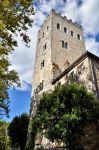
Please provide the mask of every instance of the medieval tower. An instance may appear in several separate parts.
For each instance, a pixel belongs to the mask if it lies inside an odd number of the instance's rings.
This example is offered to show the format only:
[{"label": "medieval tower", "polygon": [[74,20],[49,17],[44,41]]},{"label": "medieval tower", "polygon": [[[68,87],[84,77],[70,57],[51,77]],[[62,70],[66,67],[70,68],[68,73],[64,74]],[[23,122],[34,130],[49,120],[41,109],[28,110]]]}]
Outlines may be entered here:
[{"label": "medieval tower", "polygon": [[83,31],[82,26],[77,24],[78,23],[73,23],[71,19],[69,21],[66,17],[62,17],[61,14],[58,13],[58,15],[53,9],[38,32],[37,43],[36,54],[34,70],[33,81],[33,93],[36,91],[38,93],[51,89],[52,87],[51,81],[55,78],[60,74],[69,66],[81,56],[85,51],[85,45],[83,37]]},{"label": "medieval tower", "polygon": [[[82,26],[74,22],[73,23],[71,19],[69,19],[68,20],[66,16],[62,17],[60,13],[56,13],[55,10],[51,10],[51,11],[44,23],[38,31],[37,42],[35,61],[33,79],[33,83],[31,103],[30,114],[30,116],[31,120],[34,115],[35,117],[36,109],[36,105],[38,100],[37,97],[40,94],[44,92],[54,88],[57,84],[65,84],[67,81],[67,77],[71,77],[77,80],[80,80],[85,85],[87,89],[93,91],[99,99],[99,57],[96,56],[91,53],[86,51],[85,46],[85,44],[83,36],[83,30]],[[49,144],[46,142],[42,141],[42,143],[38,143],[44,145],[45,143]],[[79,77],[75,76],[75,74],[80,76]]]}]

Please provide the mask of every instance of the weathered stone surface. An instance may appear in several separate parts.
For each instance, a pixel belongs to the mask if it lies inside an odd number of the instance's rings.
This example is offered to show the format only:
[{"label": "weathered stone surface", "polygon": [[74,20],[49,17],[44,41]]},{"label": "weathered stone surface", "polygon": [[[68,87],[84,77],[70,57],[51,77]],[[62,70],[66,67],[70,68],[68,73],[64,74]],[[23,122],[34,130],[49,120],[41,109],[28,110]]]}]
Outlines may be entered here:
[{"label": "weathered stone surface", "polygon": [[[58,15],[54,10],[52,10],[42,26],[38,32],[37,42],[36,53],[34,70],[33,79],[33,83],[32,96],[36,95],[35,94],[35,92],[39,94],[50,89],[53,89],[54,87],[53,85],[52,87],[51,81],[59,75],[60,75],[62,71],[66,68],[72,63],[85,52],[85,43],[83,37],[83,30],[81,26],[76,23],[73,23],[72,20],[68,20],[66,17],[62,17],[59,13]],[[67,42],[68,46],[68,48],[62,47],[62,41]],[[42,83],[43,81],[43,89],[40,90],[40,83]],[[60,28],[61,29],[57,29],[57,25],[59,22]],[[77,36],[79,33],[80,39],[77,39]],[[68,29],[67,30],[67,32],[64,32],[64,28]],[[71,31],[73,31],[73,36],[71,36]],[[43,65],[42,67],[42,63],[43,61]]]},{"label": "weathered stone surface", "polygon": [[[83,30],[81,26],[76,23],[73,23],[71,19],[68,20],[67,17],[62,17],[59,13],[57,14],[53,9],[38,32],[37,42],[36,53],[33,80],[32,96],[31,103],[30,118],[30,122],[35,115],[36,113],[36,108],[38,101],[38,96],[42,94],[44,92],[48,90],[53,89],[58,84],[66,84],[69,80],[70,78],[80,83],[84,84],[89,91],[93,91],[97,97],[98,99],[99,97],[99,58],[95,59],[95,57],[84,56],[78,63],[74,63],[85,53],[85,43],[83,37]],[[55,142],[57,141],[51,142],[43,136],[38,133],[36,138],[35,147],[36,148],[43,146],[48,149],[49,148],[62,147],[64,143],[59,142],[59,143]],[[77,64],[68,71],[65,71],[65,74],[63,75],[52,84],[52,81],[59,77],[64,71],[66,69],[67,69],[74,64],[73,63]],[[88,145],[84,144],[84,141],[83,143],[85,150],[99,150],[97,149],[92,149],[92,144]],[[67,47],[62,47],[62,42],[66,44]],[[60,28],[61,29],[57,29],[57,24],[59,24]],[[71,31],[73,31],[73,36],[71,35]],[[66,32],[64,32],[64,28],[66,28]],[[94,134],[93,130],[91,127],[93,134]],[[91,129],[90,132],[91,134]]]}]

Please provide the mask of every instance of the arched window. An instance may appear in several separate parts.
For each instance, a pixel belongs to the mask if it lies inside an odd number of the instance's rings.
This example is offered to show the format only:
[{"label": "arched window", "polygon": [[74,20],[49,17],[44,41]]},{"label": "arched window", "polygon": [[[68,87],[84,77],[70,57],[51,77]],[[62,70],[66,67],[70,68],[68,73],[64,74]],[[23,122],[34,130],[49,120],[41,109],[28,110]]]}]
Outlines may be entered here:
[{"label": "arched window", "polygon": [[80,36],[81,35],[77,34],[77,39],[80,40]]},{"label": "arched window", "polygon": [[71,36],[73,36],[73,31],[71,31]]},{"label": "arched window", "polygon": [[43,47],[43,51],[46,50],[47,46],[46,42]]},{"label": "arched window", "polygon": [[47,26],[47,30],[49,30],[49,26]]},{"label": "arched window", "polygon": [[67,29],[68,28],[64,27],[64,32],[67,33]]},{"label": "arched window", "polygon": [[62,42],[62,46],[64,49],[64,41],[60,41]]},{"label": "arched window", "polygon": [[60,25],[61,24],[57,23],[57,29],[61,30],[60,29]]},{"label": "arched window", "polygon": [[41,70],[44,66],[45,62],[44,59],[41,63]]},{"label": "arched window", "polygon": [[68,49],[68,44],[69,43],[65,42],[65,48]]},{"label": "arched window", "polygon": [[43,39],[44,37],[44,31],[43,33]]}]

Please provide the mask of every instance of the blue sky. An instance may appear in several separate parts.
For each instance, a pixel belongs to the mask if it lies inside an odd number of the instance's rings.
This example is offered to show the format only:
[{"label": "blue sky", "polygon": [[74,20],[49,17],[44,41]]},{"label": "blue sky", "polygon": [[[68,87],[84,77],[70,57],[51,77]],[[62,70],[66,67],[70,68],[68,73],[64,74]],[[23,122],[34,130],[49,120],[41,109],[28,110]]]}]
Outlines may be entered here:
[{"label": "blue sky", "polygon": [[13,120],[12,119],[15,115],[19,115],[23,112],[29,112],[30,105],[31,89],[33,73],[33,69],[35,57],[36,43],[37,36],[37,32],[39,28],[43,23],[52,8],[56,10],[56,12],[60,12],[63,16],[67,16],[67,18],[71,19],[75,22],[76,22],[80,23],[83,27],[84,31],[84,35],[85,39],[86,49],[99,56],[99,0],[50,0],[40,0],[40,3],[36,0],[34,0],[35,15],[31,16],[34,20],[33,27],[29,29],[28,34],[29,35],[31,39],[30,48],[26,48],[24,44],[21,39],[17,36],[18,41],[19,47],[17,47],[13,53],[9,57],[12,65],[9,69],[15,69],[18,73],[20,78],[21,84],[21,88],[16,88],[15,90],[11,89],[9,91],[11,101],[10,106],[10,118],[8,118],[8,119],[4,117],[5,120],[9,121]]}]

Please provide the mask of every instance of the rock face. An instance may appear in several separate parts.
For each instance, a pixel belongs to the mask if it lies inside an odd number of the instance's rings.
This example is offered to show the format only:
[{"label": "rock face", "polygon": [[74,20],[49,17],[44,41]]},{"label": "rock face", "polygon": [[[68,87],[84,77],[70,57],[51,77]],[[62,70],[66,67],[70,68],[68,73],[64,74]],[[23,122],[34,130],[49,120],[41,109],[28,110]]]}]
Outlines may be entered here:
[{"label": "rock face", "polygon": [[[53,90],[56,85],[59,84],[65,84],[69,82],[72,80],[81,83],[85,85],[89,91],[93,91],[94,94],[95,92],[96,97],[99,98],[99,57],[98,57],[94,55],[89,52],[86,52],[84,39],[83,38],[83,30],[82,26],[76,23],[72,22],[71,18],[68,20],[66,16],[62,17],[59,13],[57,13],[53,10],[52,10],[38,32],[37,43],[35,61],[34,71],[33,78],[33,83],[30,113],[30,122],[35,115],[36,113],[36,108],[38,101],[38,96],[42,94],[44,92],[51,89]],[[45,138],[38,135],[36,136],[38,137],[35,144],[38,145],[43,145],[48,148],[49,147],[56,147],[62,144],[63,143],[52,143]]]}]

